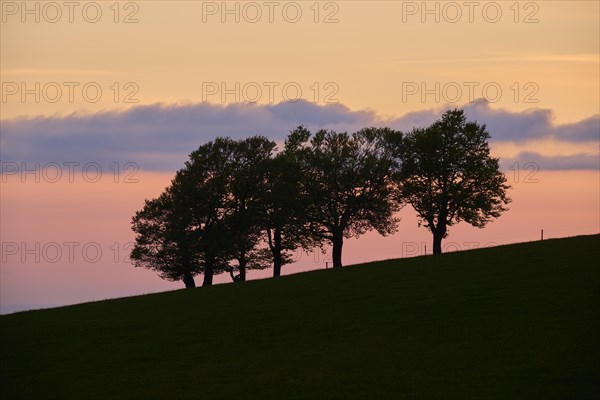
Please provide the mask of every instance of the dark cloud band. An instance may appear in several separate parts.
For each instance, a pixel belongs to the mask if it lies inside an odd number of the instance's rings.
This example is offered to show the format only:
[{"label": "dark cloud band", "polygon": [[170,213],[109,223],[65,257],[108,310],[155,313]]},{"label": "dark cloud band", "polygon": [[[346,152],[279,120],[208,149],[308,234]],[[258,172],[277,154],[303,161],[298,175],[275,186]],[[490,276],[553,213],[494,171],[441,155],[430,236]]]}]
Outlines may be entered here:
[{"label": "dark cloud band", "polygon": [[[353,111],[339,104],[321,106],[304,101],[269,105],[245,104],[220,105],[206,104],[164,105],[160,104],[141,106],[118,112],[109,111],[88,115],[75,114],[62,117],[24,117],[0,121],[1,143],[0,156],[3,162],[50,163],[77,162],[81,164],[95,162],[104,165],[133,162],[144,170],[173,171],[181,167],[188,154],[198,146],[218,136],[240,138],[260,134],[281,142],[290,130],[299,125],[305,125],[314,130],[323,128],[341,131],[354,131],[367,126],[388,126],[401,130],[409,130],[416,126],[426,126],[440,117],[442,109],[431,109],[409,113],[397,118],[383,119],[372,111]],[[515,113],[505,110],[492,109],[483,99],[463,106],[469,119],[486,123],[494,141],[522,142],[545,138],[578,143],[599,141],[600,117],[596,115],[576,123],[557,126],[552,124],[552,113],[548,110],[538,109]],[[545,162],[558,167],[549,169],[570,169],[577,165],[587,170],[592,163],[578,163],[579,157],[554,162],[546,156]]]}]

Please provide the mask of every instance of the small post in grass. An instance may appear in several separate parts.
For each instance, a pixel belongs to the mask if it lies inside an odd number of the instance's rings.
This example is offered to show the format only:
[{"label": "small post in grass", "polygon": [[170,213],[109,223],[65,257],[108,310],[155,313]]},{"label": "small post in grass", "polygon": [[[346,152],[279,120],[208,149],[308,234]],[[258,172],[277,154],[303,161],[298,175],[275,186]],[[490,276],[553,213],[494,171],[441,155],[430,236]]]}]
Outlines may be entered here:
[{"label": "small post in grass", "polygon": [[543,229],[541,229],[541,240],[544,240],[544,236]]}]

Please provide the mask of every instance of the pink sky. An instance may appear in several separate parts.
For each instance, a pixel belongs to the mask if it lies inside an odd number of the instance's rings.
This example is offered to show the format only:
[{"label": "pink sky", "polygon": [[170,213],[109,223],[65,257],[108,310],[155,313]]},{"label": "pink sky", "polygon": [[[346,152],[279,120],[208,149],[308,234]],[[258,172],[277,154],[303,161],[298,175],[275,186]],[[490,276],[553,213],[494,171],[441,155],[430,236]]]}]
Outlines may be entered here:
[{"label": "pink sky", "polygon": [[[144,199],[157,196],[170,181],[172,174],[139,172],[136,176],[138,183],[115,183],[112,175],[92,184],[77,178],[72,184],[66,178],[56,183],[34,182],[34,175],[26,176],[25,183],[17,176],[6,177],[2,185],[2,233],[3,253],[0,285],[1,301],[7,311],[14,304],[65,304],[182,288],[182,283],[163,282],[154,272],[135,268],[126,262],[129,246],[133,239],[129,219],[143,204]],[[535,177],[539,183],[514,183],[514,176],[510,176],[512,202],[509,211],[481,231],[463,223],[451,228],[449,237],[443,242],[448,251],[539,239],[541,228],[547,238],[596,233],[600,231],[599,172],[575,171],[540,171]],[[431,235],[423,228],[418,228],[414,211],[407,206],[401,213],[402,218],[398,233],[390,237],[382,237],[374,232],[357,239],[347,240],[344,247],[344,264],[415,255],[415,251],[431,250]],[[284,274],[324,267],[328,258],[317,251],[313,254],[302,254],[296,264],[284,267]],[[250,279],[271,276],[271,270],[249,272]],[[231,281],[225,273],[216,279],[217,283]]]}]

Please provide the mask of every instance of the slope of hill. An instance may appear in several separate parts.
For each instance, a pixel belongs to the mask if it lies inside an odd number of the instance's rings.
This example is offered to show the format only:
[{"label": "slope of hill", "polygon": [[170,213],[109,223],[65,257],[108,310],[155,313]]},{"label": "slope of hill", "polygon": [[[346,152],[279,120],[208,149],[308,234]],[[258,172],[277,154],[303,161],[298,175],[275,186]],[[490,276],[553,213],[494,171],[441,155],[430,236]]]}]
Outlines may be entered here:
[{"label": "slope of hill", "polygon": [[372,399],[437,398],[460,399],[597,399],[600,393],[600,234],[519,244],[441,255],[370,263],[333,270],[324,270],[271,279],[141,296],[0,316],[0,398],[5,399],[47,398],[74,399],[231,398],[248,399],[353,398]]}]

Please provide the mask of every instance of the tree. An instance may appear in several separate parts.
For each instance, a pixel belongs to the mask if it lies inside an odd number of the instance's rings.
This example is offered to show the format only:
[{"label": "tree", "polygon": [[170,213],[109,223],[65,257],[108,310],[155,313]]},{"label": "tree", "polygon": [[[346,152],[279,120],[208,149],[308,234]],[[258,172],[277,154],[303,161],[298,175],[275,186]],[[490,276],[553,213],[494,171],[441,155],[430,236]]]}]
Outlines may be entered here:
[{"label": "tree", "polygon": [[197,256],[195,239],[186,228],[189,216],[174,197],[170,187],[157,198],[152,200],[146,200],[144,208],[136,213],[132,220],[132,228],[136,235],[135,243],[130,256],[135,266],[158,271],[161,278],[173,281],[182,280],[187,288],[195,287],[194,275],[201,272],[200,264]]},{"label": "tree", "polygon": [[192,236],[196,238],[196,246],[203,275],[203,286],[212,285],[214,275],[227,271],[229,260],[233,251],[232,242],[225,221],[231,208],[228,184],[230,177],[230,172],[227,168],[233,149],[232,139],[218,138],[201,146],[190,154],[190,158],[182,169],[178,171],[172,185],[173,194],[183,204],[188,213],[188,217],[184,224],[186,230],[190,231]]},{"label": "tree", "polygon": [[395,164],[393,155],[388,144],[392,137],[397,137],[401,134],[388,128],[365,128],[351,135],[332,131],[320,130],[301,148],[302,138],[292,138],[297,144],[302,161],[304,190],[309,198],[306,212],[313,237],[318,241],[332,244],[333,268],[342,267],[342,251],[344,238],[357,237],[374,228],[383,236],[395,232],[398,221],[394,214],[401,208],[395,198],[391,179]]},{"label": "tree", "polygon": [[[263,242],[262,227],[263,204],[262,197],[267,189],[267,168],[276,145],[275,143],[262,136],[256,136],[231,143],[233,149],[231,156],[222,172],[229,174],[230,178],[226,190],[229,194],[228,204],[231,209],[225,221],[233,248],[232,260],[237,264],[230,265],[228,271],[234,281],[245,281],[247,269],[263,269],[269,266],[269,258],[265,253],[265,249],[260,247]],[[233,273],[237,271],[237,276]]]},{"label": "tree", "polygon": [[448,233],[448,227],[463,221],[480,228],[507,210],[506,205],[511,201],[507,196],[508,186],[504,174],[500,171],[498,159],[491,157],[488,142],[490,136],[485,125],[480,125],[475,122],[467,122],[463,111],[456,109],[443,113],[442,118],[426,128],[415,128],[403,138],[398,155],[401,162],[401,167],[397,179],[400,197],[412,205],[419,217],[420,222],[433,233],[433,254],[441,254],[441,243]]},{"label": "tree", "polygon": [[292,131],[286,141],[284,150],[268,161],[266,169],[267,173],[266,186],[261,198],[262,203],[263,219],[262,226],[266,233],[268,249],[272,260],[274,277],[280,276],[282,266],[293,262],[292,252],[299,248],[306,250],[316,245],[311,237],[306,218],[307,198],[301,187],[302,172],[299,160],[300,144],[308,139],[310,134],[304,127],[300,127]]},{"label": "tree", "polygon": [[263,137],[255,136],[237,142],[228,138],[218,138],[201,146],[191,154],[183,169],[178,171],[169,188],[157,199],[147,201],[144,209],[137,213],[133,220],[133,230],[138,234],[132,256],[137,265],[159,271],[163,278],[173,280],[183,279],[187,287],[195,286],[193,275],[200,273],[204,275],[203,286],[211,285],[214,275],[228,271],[234,281],[245,281],[247,269],[260,269],[268,267],[270,258],[266,253],[266,241],[263,235],[262,194],[266,191],[267,167],[276,144]]},{"label": "tree", "polygon": [[261,235],[259,199],[264,190],[265,172],[265,164],[270,158],[276,144],[261,136],[256,136],[238,141],[227,138],[220,138],[201,146],[191,154],[184,168],[178,172],[175,181],[177,196],[187,202],[191,215],[189,223],[191,230],[197,232],[203,267],[204,279],[203,286],[212,284],[213,275],[227,271],[234,281],[245,281],[247,269],[260,269],[268,267],[263,254],[260,250]]}]

